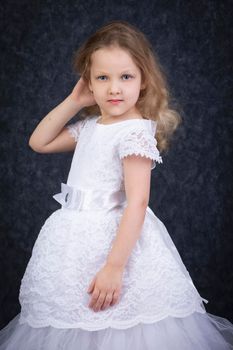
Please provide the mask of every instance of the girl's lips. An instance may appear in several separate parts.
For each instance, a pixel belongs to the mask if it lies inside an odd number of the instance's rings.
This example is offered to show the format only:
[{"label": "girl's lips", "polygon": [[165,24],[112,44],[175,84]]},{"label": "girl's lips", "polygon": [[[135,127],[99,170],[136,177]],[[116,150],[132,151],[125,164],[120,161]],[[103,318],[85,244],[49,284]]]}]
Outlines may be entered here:
[{"label": "girl's lips", "polygon": [[109,100],[108,102],[112,103],[113,104],[117,104],[123,101],[121,100]]}]

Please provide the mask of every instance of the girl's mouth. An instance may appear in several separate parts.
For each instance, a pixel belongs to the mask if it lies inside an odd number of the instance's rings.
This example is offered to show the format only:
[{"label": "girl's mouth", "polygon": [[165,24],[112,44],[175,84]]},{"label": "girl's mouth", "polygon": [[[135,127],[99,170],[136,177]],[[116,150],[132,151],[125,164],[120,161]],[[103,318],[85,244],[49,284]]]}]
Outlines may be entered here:
[{"label": "girl's mouth", "polygon": [[111,100],[107,101],[110,102],[110,103],[115,105],[120,103],[121,102],[123,101],[121,100]]}]

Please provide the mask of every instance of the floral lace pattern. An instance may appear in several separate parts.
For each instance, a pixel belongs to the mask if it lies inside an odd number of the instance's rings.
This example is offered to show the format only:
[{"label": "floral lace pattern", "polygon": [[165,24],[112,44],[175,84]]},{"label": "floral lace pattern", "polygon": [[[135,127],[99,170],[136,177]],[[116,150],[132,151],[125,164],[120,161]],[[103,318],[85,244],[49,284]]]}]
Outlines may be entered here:
[{"label": "floral lace pattern", "polygon": [[87,211],[79,212],[67,209],[58,209],[45,222],[35,243],[32,255],[21,283],[20,292],[21,314],[20,323],[28,322],[32,327],[41,327],[49,325],[59,328],[77,327],[88,330],[95,330],[110,327],[124,329],[135,325],[141,322],[150,323],[164,318],[169,315],[176,316],[186,316],[195,311],[205,312],[201,304],[201,298],[188,277],[184,275],[175,259],[163,240],[166,228],[156,216],[147,213],[140,237],[136,243],[124,271],[122,287],[119,303],[97,313],[88,307],[90,296],[86,291],[91,280],[105,262],[110,249],[122,216],[123,208],[118,208],[108,212],[104,211],[91,212]]},{"label": "floral lace pattern", "polygon": [[75,141],[76,142],[77,142],[82,129],[83,129],[88,119],[88,118],[86,119],[78,120],[77,122],[67,125],[66,127],[71,136],[74,137]]},{"label": "floral lace pattern", "polygon": [[141,128],[137,130],[132,130],[127,133],[121,142],[119,148],[119,153],[120,159],[133,154],[137,155],[144,156],[153,160],[151,169],[154,169],[156,165],[155,162],[162,163],[162,158],[159,153],[157,146],[157,140],[146,130]]},{"label": "floral lace pattern", "polygon": [[[80,211],[61,207],[49,216],[42,227],[33,248],[32,254],[21,282],[19,299],[21,306],[20,323],[26,322],[35,328],[49,325],[59,328],[68,328],[77,327],[88,330],[95,330],[111,327],[122,329],[133,326],[141,322],[150,323],[164,318],[169,315],[174,316],[186,316],[195,311],[205,313],[201,297],[198,293],[164,225],[148,207],[140,236],[131,254],[124,271],[122,287],[119,303],[97,313],[87,307],[91,296],[85,291],[94,276],[105,263],[118,229],[123,212],[123,206],[118,206],[110,209],[88,210]],[[111,190],[116,191],[124,188],[124,178],[122,160],[125,156],[135,154],[148,157],[160,163],[162,162],[153,134],[155,128],[151,128],[150,121],[134,120],[127,122],[127,129],[124,123],[120,123],[113,126],[97,126],[95,117],[74,123],[69,128],[71,135],[77,141],[67,182],[68,185],[83,189]]]}]

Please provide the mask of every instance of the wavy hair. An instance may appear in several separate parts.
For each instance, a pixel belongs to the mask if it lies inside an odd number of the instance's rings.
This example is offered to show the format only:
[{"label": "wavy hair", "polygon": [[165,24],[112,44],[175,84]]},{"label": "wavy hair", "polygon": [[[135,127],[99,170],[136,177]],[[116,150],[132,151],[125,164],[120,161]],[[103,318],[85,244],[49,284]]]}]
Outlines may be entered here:
[{"label": "wavy hair", "polygon": [[[125,50],[130,54],[135,64],[137,65],[141,72],[142,83],[145,83],[145,88],[141,90],[136,106],[143,117],[157,121],[157,125],[155,137],[157,141],[157,146],[160,151],[168,151],[170,138],[182,120],[180,113],[176,109],[171,107],[171,96],[165,74],[157,56],[152,46],[144,34],[134,26],[123,20],[116,20],[107,23],[87,39],[75,52],[73,58],[72,65],[76,73],[80,74],[87,83],[90,81],[91,56],[93,52],[99,49],[111,46],[115,46]],[[100,109],[97,104],[92,106],[84,107],[81,113],[81,117],[85,117],[93,115],[100,115]]]}]

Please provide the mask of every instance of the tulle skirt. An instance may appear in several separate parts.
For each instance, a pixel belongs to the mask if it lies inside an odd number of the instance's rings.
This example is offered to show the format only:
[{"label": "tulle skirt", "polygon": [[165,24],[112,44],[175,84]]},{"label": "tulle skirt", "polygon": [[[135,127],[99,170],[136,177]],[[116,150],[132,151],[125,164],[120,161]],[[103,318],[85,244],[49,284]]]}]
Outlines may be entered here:
[{"label": "tulle skirt", "polygon": [[226,319],[209,313],[201,313],[195,312],[186,317],[167,317],[157,322],[148,324],[140,323],[135,326],[125,329],[115,329],[110,327],[100,330],[90,331],[77,328],[62,329],[49,326],[40,328],[33,328],[26,323],[22,324],[19,323],[19,314],[9,322],[7,326],[0,331],[0,350],[101,350],[204,350],[222,350],[233,349],[233,324]]}]

